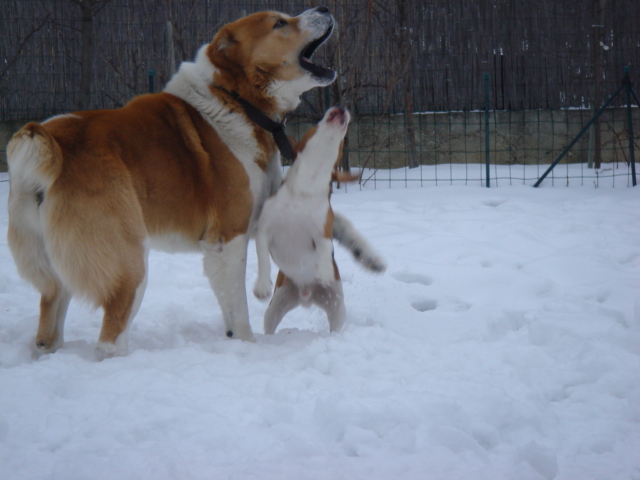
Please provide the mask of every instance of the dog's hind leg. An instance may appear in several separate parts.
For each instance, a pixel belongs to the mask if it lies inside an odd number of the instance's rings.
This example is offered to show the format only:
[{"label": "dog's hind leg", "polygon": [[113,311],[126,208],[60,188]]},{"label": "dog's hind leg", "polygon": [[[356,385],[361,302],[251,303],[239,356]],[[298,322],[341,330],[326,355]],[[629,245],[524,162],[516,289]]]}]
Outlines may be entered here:
[{"label": "dog's hind leg", "polygon": [[133,268],[127,273],[127,278],[120,282],[120,287],[102,304],[104,311],[103,321],[98,344],[96,348],[96,355],[98,360],[125,355],[128,351],[128,329],[140,306],[147,286],[148,270],[148,256],[149,248],[145,241],[144,250],[144,270]]},{"label": "dog's hind leg", "polygon": [[341,330],[344,324],[346,317],[346,311],[342,283],[340,280],[336,280],[331,286],[319,286],[313,291],[312,301],[326,312],[328,319],[331,332],[337,332]]},{"label": "dog's hind leg", "polygon": [[386,270],[386,265],[384,261],[369,244],[366,240],[355,228],[351,222],[342,215],[334,211],[333,236],[342,246],[350,250],[355,259],[368,269],[375,272],[382,272]]},{"label": "dog's hind leg", "polygon": [[35,342],[39,353],[52,353],[62,346],[64,339],[63,330],[67,311],[71,296],[62,286],[58,284],[53,295],[41,295],[39,325]]},{"label": "dog's hind leg", "polygon": [[264,332],[269,335],[274,334],[278,326],[286,314],[301,303],[299,288],[290,281],[279,271],[277,278],[275,290],[271,301],[265,313],[264,320]]},{"label": "dog's hind leg", "polygon": [[63,334],[64,322],[71,295],[61,280],[59,273],[54,267],[45,244],[47,236],[46,217],[49,190],[59,175],[62,167],[62,158],[60,148],[54,138],[40,124],[30,123],[17,132],[7,146],[11,184],[8,205],[9,214],[8,243],[20,275],[32,283],[41,294],[39,325],[35,343],[38,353],[52,353],[63,344]]},{"label": "dog's hind leg", "polygon": [[38,354],[52,353],[63,344],[63,332],[64,322],[71,295],[64,287],[53,267],[47,254],[41,234],[38,230],[40,224],[37,199],[34,195],[23,194],[19,188],[13,187],[9,202],[10,218],[8,232],[8,243],[17,267],[20,274],[34,285],[41,294],[39,326],[35,341]]}]

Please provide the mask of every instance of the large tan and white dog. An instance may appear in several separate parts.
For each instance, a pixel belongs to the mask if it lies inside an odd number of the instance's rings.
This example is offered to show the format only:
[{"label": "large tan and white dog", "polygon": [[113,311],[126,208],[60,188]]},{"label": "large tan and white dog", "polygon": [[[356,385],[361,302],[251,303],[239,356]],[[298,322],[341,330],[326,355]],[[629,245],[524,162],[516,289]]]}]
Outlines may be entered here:
[{"label": "large tan and white dog", "polygon": [[[286,313],[299,305],[308,306],[315,303],[326,312],[331,332],[339,331],[344,324],[346,313],[343,290],[339,272],[333,253],[333,237],[347,238],[358,244],[351,252],[370,269],[379,272],[385,269],[384,263],[362,237],[357,234],[350,223],[340,216],[337,222],[330,203],[331,181],[335,174],[334,167],[339,159],[350,117],[349,112],[341,107],[333,107],[327,111],[321,122],[307,133],[297,146],[297,158],[287,173],[281,188],[265,202],[256,234],[256,247],[258,258],[258,277],[254,286],[254,294],[259,298],[267,298],[271,292],[270,255],[280,269],[272,299],[264,315],[264,329],[266,334],[273,334]],[[348,178],[343,176],[343,180],[351,180],[359,177]]]},{"label": "large tan and white dog", "polygon": [[[127,353],[127,327],[140,305],[147,279],[147,260],[149,246],[169,250],[198,250],[204,253],[204,270],[219,301],[228,336],[252,341],[245,286],[247,245],[265,200],[281,183],[280,156],[272,135],[252,122],[243,109],[240,97],[277,122],[298,105],[302,92],[333,82],[336,72],[309,61],[316,49],[330,36],[334,22],[326,7],[317,7],[294,17],[275,12],[257,13],[224,26],[209,45],[202,46],[194,62],[184,62],[162,93],[139,96],[121,109],[79,112],[55,117],[41,124],[31,123],[19,130],[8,145],[10,182],[8,242],[20,273],[41,292],[39,327],[35,341],[38,352],[52,352],[62,344],[65,314],[72,295],[82,297],[105,310],[96,352],[100,358]],[[358,246],[348,238],[343,242],[354,251]]]}]

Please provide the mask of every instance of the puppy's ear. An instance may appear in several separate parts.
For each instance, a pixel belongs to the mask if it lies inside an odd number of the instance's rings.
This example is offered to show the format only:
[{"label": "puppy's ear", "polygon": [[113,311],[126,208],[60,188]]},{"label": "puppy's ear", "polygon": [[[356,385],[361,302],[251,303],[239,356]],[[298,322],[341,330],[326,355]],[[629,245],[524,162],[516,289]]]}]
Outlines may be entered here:
[{"label": "puppy's ear", "polygon": [[337,170],[332,171],[332,181],[340,183],[352,182],[359,181],[361,177],[362,173],[354,174],[345,171]]},{"label": "puppy's ear", "polygon": [[295,161],[298,155],[299,149],[299,142],[294,137],[290,136],[288,136],[288,138],[293,150],[293,157],[291,160],[292,164]]},{"label": "puppy's ear", "polygon": [[296,149],[295,147],[296,152],[300,152],[305,148],[307,143],[310,139],[310,138],[314,136],[316,131],[317,131],[317,125],[314,125],[313,127],[308,130],[299,142],[297,142]]},{"label": "puppy's ear", "polygon": [[359,181],[362,175],[362,171],[357,174],[352,174],[343,170],[340,170],[339,166],[342,159],[344,146],[344,139],[340,142],[338,156],[332,172],[332,181],[338,183],[338,184],[342,183]]}]

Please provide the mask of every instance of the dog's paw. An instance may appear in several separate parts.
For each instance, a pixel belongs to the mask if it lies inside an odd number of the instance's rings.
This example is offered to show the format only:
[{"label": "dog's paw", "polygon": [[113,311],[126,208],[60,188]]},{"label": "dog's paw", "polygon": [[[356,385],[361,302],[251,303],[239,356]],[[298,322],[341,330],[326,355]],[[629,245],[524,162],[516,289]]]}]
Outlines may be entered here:
[{"label": "dog's paw", "polygon": [[95,348],[95,353],[97,361],[103,361],[103,360],[120,356],[126,356],[127,352],[127,348],[122,345],[111,343],[99,341]]},{"label": "dog's paw", "polygon": [[269,278],[265,279],[259,279],[254,284],[253,292],[256,297],[261,300],[267,300],[271,295],[273,285]]},{"label": "dog's paw", "polygon": [[226,331],[226,336],[231,339],[237,339],[251,343],[256,343],[256,340],[252,332],[250,327],[246,328],[239,328],[235,330],[230,329]]},{"label": "dog's paw", "polygon": [[334,267],[333,269],[333,264],[329,264],[329,269],[324,264],[318,265],[318,268],[316,277],[316,281],[322,286],[327,287],[331,285],[336,281],[335,276]]}]

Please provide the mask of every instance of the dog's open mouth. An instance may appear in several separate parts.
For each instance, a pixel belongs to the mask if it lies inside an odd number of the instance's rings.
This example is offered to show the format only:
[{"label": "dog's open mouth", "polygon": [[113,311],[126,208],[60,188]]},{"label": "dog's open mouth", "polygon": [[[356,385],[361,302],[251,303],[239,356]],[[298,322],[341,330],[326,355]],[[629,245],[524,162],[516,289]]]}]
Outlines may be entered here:
[{"label": "dog's open mouth", "polygon": [[340,106],[329,109],[325,117],[327,124],[336,124],[334,125],[345,127],[348,123],[350,119],[350,115],[346,108]]},{"label": "dog's open mouth", "polygon": [[336,75],[336,72],[331,69],[312,62],[311,59],[318,47],[324,43],[331,35],[333,28],[333,21],[322,36],[309,43],[302,51],[299,58],[299,62],[301,67],[315,77],[326,82],[332,82]]}]

